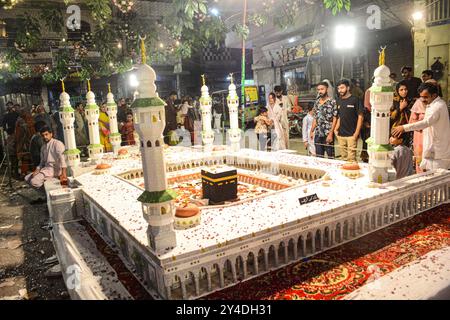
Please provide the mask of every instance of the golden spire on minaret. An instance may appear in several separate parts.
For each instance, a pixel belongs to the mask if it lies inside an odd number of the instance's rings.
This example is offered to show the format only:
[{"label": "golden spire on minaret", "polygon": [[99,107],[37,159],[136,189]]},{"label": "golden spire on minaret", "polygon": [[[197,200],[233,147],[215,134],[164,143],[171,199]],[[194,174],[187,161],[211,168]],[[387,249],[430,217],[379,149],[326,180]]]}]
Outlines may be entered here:
[{"label": "golden spire on minaret", "polygon": [[233,73],[230,73],[229,77],[230,75],[230,83],[233,84],[234,82]]},{"label": "golden spire on minaret", "polygon": [[379,66],[385,65],[385,54],[386,46],[382,47],[381,47],[379,51]]},{"label": "golden spire on minaret", "polygon": [[140,41],[141,59],[142,64],[146,64],[147,59],[146,50],[145,42],[146,36],[143,37],[139,36]]},{"label": "golden spire on minaret", "polygon": [[111,85],[112,84],[108,83],[108,93],[111,93]]},{"label": "golden spire on minaret", "polygon": [[62,91],[65,92],[65,88],[64,79],[61,79],[62,87]]},{"label": "golden spire on minaret", "polygon": [[88,77],[87,81],[88,91],[92,91],[91,90],[90,77],[89,79]]},{"label": "golden spire on minaret", "polygon": [[203,74],[201,75],[202,79],[203,86],[205,86],[206,85],[205,74]]}]

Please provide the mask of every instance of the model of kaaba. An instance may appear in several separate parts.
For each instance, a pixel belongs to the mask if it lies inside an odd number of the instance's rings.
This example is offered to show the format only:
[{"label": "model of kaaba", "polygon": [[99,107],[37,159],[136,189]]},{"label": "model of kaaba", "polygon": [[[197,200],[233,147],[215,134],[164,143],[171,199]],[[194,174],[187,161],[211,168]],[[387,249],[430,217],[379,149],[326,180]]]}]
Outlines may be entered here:
[{"label": "model of kaaba", "polygon": [[218,166],[210,168],[201,170],[203,197],[205,199],[209,199],[209,204],[221,204],[227,201],[237,200],[237,184],[238,186],[237,170],[234,168],[226,166]]}]

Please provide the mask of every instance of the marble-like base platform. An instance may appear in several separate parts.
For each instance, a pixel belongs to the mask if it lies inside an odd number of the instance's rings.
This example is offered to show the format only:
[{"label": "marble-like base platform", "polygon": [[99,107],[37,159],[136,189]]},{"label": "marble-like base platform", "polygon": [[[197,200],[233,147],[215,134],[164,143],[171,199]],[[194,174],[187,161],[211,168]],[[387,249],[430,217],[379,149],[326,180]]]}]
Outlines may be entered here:
[{"label": "marble-like base platform", "polygon": [[[218,163],[224,163],[241,168],[266,171],[312,180],[305,185],[289,188],[270,195],[227,207],[204,209],[202,213],[202,223],[197,227],[187,230],[176,230],[177,247],[160,255],[155,254],[147,245],[146,230],[147,226],[141,212],[140,204],[136,200],[142,191],[118,176],[122,173],[140,169],[140,159],[114,162],[110,175],[95,176],[88,172],[78,177],[77,181],[82,187],[83,208],[77,208],[83,216],[111,246],[116,246],[120,249],[122,258],[149,292],[164,299],[193,299],[252,278],[298,260],[358,238],[449,201],[450,187],[450,172],[439,171],[413,176],[387,184],[368,186],[367,167],[363,165],[361,178],[352,180],[342,176],[339,167],[342,162],[277,153],[269,153],[246,150],[234,154],[218,153],[211,154],[198,151],[174,149],[175,160],[168,163],[169,176],[177,171]],[[302,206],[299,202],[299,198],[317,193],[319,200]],[[326,172],[331,181],[319,180]],[[167,156],[171,161],[173,153]]]}]

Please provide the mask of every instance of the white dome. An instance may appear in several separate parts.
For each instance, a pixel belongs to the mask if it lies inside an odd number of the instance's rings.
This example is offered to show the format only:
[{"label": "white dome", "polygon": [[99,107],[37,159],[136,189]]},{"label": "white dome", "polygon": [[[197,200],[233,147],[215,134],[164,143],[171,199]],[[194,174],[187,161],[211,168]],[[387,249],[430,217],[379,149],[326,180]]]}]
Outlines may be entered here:
[{"label": "white dome", "polygon": [[201,88],[202,96],[209,96],[209,88],[205,85],[204,84]]},{"label": "white dome", "polygon": [[150,98],[158,96],[156,91],[157,89],[155,84],[156,78],[156,74],[153,68],[146,64],[142,64],[138,66],[136,73],[137,80],[139,83],[138,88],[139,94],[139,98]]},{"label": "white dome", "polygon": [[234,84],[230,84],[229,89],[229,94],[230,98],[237,98],[236,86]]},{"label": "white dome", "polygon": [[65,106],[69,105],[70,107],[70,97],[68,93],[64,92],[63,91],[60,95],[59,100],[60,98],[60,104],[61,106]]},{"label": "white dome", "polygon": [[115,103],[114,98],[114,96],[111,92],[107,94],[107,103]]},{"label": "white dome", "polygon": [[391,84],[389,76],[391,74],[390,70],[387,66],[383,65],[381,66],[379,66],[374,72],[374,78],[375,76],[374,85],[377,86],[390,86]]},{"label": "white dome", "polygon": [[88,91],[86,95],[87,103],[87,105],[92,105],[96,103],[95,100],[95,95],[92,91]]},{"label": "white dome", "polygon": [[390,69],[385,65],[381,65],[383,66],[379,66],[374,72],[374,76],[376,77],[389,78],[390,73],[391,75]]}]

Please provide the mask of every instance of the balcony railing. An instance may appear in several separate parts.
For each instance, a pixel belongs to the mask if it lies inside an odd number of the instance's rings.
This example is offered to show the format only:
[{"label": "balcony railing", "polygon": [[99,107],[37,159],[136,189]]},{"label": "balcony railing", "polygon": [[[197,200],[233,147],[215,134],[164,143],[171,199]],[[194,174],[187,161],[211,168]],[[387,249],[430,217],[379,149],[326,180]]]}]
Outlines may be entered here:
[{"label": "balcony railing", "polygon": [[427,25],[430,26],[446,24],[450,23],[450,0],[426,0],[427,16]]}]

